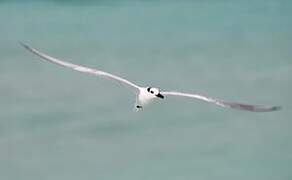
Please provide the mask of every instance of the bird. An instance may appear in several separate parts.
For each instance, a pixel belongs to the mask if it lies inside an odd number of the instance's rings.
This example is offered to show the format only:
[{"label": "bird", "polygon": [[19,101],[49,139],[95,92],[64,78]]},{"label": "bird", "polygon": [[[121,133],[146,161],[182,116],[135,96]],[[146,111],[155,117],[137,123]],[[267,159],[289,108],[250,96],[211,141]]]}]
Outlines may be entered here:
[{"label": "bird", "polygon": [[96,69],[86,67],[81,65],[75,64],[55,58],[44,53],[34,48],[23,42],[19,42],[25,49],[38,56],[42,59],[54,64],[75,70],[80,72],[105,78],[113,81],[123,85],[129,87],[136,96],[135,106],[134,107],[136,111],[140,110],[150,103],[155,100],[161,100],[167,97],[173,96],[189,98],[203,101],[214,104],[218,106],[239,110],[254,112],[270,112],[279,110],[283,107],[279,106],[272,106],[254,105],[232,102],[199,94],[179,92],[177,91],[163,91],[159,88],[150,86],[140,86],[128,80],[116,75],[103,71]]}]

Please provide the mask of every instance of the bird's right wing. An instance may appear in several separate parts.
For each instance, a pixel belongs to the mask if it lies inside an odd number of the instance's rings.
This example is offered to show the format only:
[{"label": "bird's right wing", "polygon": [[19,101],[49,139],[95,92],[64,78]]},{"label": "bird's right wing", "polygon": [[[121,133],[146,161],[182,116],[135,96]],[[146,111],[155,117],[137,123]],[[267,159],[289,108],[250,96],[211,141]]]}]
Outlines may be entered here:
[{"label": "bird's right wing", "polygon": [[20,43],[21,45],[29,51],[45,60],[58,65],[65,67],[70,68],[77,71],[90,74],[93,75],[104,77],[108,79],[113,80],[124,85],[126,85],[131,88],[137,93],[139,91],[140,87],[137,85],[127,80],[115,75],[102,71],[85,67],[80,65],[74,64],[57,59],[52,57],[33,48],[28,45],[21,42]]},{"label": "bird's right wing", "polygon": [[182,93],[180,92],[170,91],[172,92],[161,92],[162,95],[169,96],[178,96],[191,98],[200,100],[218,105],[218,106],[231,108],[239,110],[249,111],[256,112],[267,112],[280,110],[282,108],[279,106],[267,106],[253,105],[238,103],[234,102],[230,102],[210,97],[197,94]]}]

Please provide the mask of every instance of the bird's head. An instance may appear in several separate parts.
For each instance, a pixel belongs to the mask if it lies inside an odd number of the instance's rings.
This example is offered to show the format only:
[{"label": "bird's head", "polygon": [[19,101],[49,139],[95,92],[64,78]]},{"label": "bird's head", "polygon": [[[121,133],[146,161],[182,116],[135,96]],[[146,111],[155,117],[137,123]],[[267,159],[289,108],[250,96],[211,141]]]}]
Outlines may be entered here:
[{"label": "bird's head", "polygon": [[153,96],[155,98],[159,98],[164,99],[164,96],[161,94],[159,89],[157,88],[148,87],[147,90],[148,93],[152,95],[150,96]]}]

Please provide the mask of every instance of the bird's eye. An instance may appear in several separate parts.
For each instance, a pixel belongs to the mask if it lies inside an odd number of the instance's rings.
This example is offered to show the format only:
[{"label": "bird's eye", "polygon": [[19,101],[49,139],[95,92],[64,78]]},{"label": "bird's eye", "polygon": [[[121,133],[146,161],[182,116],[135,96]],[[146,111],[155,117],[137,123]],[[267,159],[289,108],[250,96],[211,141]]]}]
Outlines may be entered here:
[{"label": "bird's eye", "polygon": [[149,91],[153,94],[155,92],[151,91]]}]

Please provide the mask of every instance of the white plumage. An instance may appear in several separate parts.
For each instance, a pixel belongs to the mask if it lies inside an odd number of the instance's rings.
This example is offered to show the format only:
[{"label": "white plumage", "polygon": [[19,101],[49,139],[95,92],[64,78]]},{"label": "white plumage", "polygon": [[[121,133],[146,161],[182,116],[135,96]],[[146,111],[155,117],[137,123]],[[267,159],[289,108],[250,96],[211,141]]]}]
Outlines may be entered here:
[{"label": "white plumage", "polygon": [[80,65],[74,64],[67,62],[54,58],[35,49],[23,43],[20,43],[22,46],[34,54],[42,58],[43,59],[55,64],[65,67],[70,68],[77,71],[103,77],[114,81],[126,86],[130,87],[136,95],[136,101],[135,108],[138,110],[142,108],[153,100],[156,99],[164,99],[164,97],[173,96],[183,97],[196,99],[215,104],[222,107],[226,107],[235,109],[248,111],[255,112],[265,112],[276,111],[282,108],[279,106],[263,106],[253,105],[231,102],[197,94],[184,93],[180,92],[172,91],[160,91],[160,89],[151,87],[142,87],[135,84],[125,79],[115,75],[102,71],[95,69],[88,68]]}]

